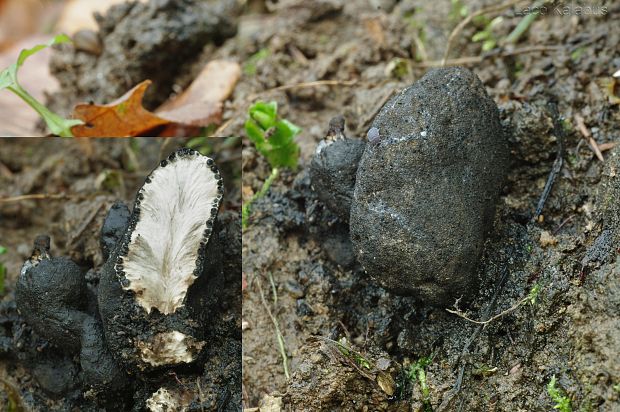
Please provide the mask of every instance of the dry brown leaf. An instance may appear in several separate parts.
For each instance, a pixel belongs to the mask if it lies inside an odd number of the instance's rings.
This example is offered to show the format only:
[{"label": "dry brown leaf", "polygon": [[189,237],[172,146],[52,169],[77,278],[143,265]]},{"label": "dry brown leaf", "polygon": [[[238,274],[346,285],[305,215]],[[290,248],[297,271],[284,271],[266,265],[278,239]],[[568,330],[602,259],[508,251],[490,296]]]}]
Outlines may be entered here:
[{"label": "dry brown leaf", "polygon": [[146,79],[114,102],[105,105],[87,104],[79,104],[75,106],[72,117],[84,121],[83,125],[73,126],[72,131],[75,137],[128,137],[144,135],[148,131],[171,122],[146,110],[142,105],[143,96],[151,81]]},{"label": "dry brown leaf", "polygon": [[[222,104],[232,93],[241,75],[241,67],[235,62],[220,60],[216,60],[208,63],[198,76],[186,90],[157,109],[156,113],[161,117],[183,126],[206,127],[212,124],[220,124],[222,119]],[[164,135],[179,135],[167,128]]]},{"label": "dry brown leaf", "polygon": [[140,136],[159,127],[158,136],[194,136],[203,127],[220,124],[222,119],[222,104],[231,94],[241,74],[240,66],[234,62],[217,60],[208,63],[199,75],[185,91],[163,105],[154,113],[143,108],[142,101],[145,91],[151,83],[149,80],[142,82],[116,101],[105,105],[79,104],[74,109],[73,118],[82,120],[85,124],[73,127],[72,131],[76,137],[103,137],[107,136],[122,137]]}]

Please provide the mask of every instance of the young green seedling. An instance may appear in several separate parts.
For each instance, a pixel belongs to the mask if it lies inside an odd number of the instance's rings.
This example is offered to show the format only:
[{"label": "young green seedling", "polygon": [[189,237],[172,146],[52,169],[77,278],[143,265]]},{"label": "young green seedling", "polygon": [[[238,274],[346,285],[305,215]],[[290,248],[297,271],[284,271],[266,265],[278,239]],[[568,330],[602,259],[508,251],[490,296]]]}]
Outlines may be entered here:
[{"label": "young green seedling", "polygon": [[260,190],[253,195],[242,207],[242,226],[246,229],[250,216],[252,203],[265,195],[273,182],[277,178],[280,168],[285,167],[296,169],[299,157],[299,147],[295,141],[295,137],[301,132],[300,128],[286,119],[280,119],[277,113],[277,102],[273,101],[268,103],[259,101],[249,108],[249,117],[245,124],[246,135],[255,146],[259,153],[264,156],[272,168],[271,174]]},{"label": "young green seedling", "polygon": [[553,400],[555,404],[553,408],[562,412],[572,412],[572,408],[570,400],[566,395],[561,392],[561,390],[556,387],[556,378],[554,374],[550,381],[547,385],[547,391],[549,395]]},{"label": "young green seedling", "polygon": [[418,380],[422,394],[423,410],[425,412],[432,412],[432,406],[430,400],[430,391],[427,384],[426,373],[426,367],[432,363],[433,356],[428,357],[421,357],[414,363],[409,367],[408,373],[410,381],[415,384]]},{"label": "young green seedling", "polygon": [[53,112],[39,102],[26,91],[18,82],[18,71],[28,57],[52,45],[69,42],[70,40],[66,35],[62,34],[57,36],[45,44],[37,45],[29,49],[22,50],[19,55],[17,62],[0,72],[0,90],[6,89],[14,93],[18,96],[34,109],[44,120],[51,133],[63,137],[73,137],[71,130],[72,127],[83,123],[82,121],[74,119],[66,119]]}]

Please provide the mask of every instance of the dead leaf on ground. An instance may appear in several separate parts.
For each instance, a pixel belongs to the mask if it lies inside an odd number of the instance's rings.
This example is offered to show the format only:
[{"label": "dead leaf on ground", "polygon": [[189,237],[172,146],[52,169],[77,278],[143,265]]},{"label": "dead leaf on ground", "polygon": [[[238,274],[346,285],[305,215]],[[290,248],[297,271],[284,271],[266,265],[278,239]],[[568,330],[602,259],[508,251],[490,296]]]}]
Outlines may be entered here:
[{"label": "dead leaf on ground", "polygon": [[229,97],[240,77],[241,69],[237,63],[225,61],[211,61],[203,70],[186,91],[162,106],[154,113],[147,110],[142,106],[143,95],[152,81],[146,80],[136,86],[120,98],[106,105],[88,104],[77,104],[72,117],[83,121],[84,125],[73,126],[72,131],[76,137],[105,137],[109,136],[122,137],[142,136],[157,128],[163,128],[157,134],[161,136],[185,136],[194,134],[204,127],[221,123],[223,101]]},{"label": "dead leaf on ground", "polygon": [[151,81],[146,79],[114,102],[105,105],[89,104],[79,104],[75,106],[72,118],[84,121],[83,125],[73,126],[72,131],[75,137],[129,137],[142,135],[146,132],[155,128],[169,123],[169,121],[161,118],[145,109],[142,105],[143,96]]},{"label": "dead leaf on ground", "polygon": [[161,135],[170,136],[179,135],[175,125],[193,126],[197,128],[206,127],[212,124],[220,124],[222,120],[222,114],[223,102],[230,97],[241,75],[241,68],[236,62],[221,60],[215,60],[208,63],[188,88],[183,92],[161,106],[155,111],[159,116],[173,122],[172,127],[167,127]]}]

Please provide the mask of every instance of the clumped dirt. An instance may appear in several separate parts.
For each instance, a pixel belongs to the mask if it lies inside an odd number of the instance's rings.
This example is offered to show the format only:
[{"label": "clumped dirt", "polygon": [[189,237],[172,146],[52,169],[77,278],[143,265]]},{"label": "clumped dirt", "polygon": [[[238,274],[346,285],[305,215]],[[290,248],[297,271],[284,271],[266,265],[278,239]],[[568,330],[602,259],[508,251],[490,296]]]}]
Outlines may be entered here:
[{"label": "clumped dirt", "polygon": [[[223,303],[217,314],[212,312],[209,343],[200,362],[191,366],[162,370],[146,375],[130,378],[122,388],[104,393],[91,390],[84,384],[91,378],[84,375],[78,357],[38,336],[24,320],[15,305],[15,286],[22,264],[31,254],[33,241],[38,235],[47,234],[52,238],[51,253],[55,256],[70,256],[86,273],[86,280],[91,288],[98,282],[97,271],[103,262],[99,243],[103,221],[110,207],[117,201],[132,202],[146,175],[171,152],[186,143],[180,139],[160,139],[146,138],[130,140],[103,139],[84,141],[15,138],[4,140],[0,159],[2,167],[0,197],[4,199],[41,193],[62,194],[56,198],[17,200],[0,204],[0,222],[1,244],[9,250],[1,259],[7,268],[4,294],[0,306],[0,360],[3,388],[0,404],[6,405],[12,387],[15,392],[10,398],[33,410],[144,410],[146,400],[162,386],[186,400],[188,410],[237,410],[240,403],[241,341],[240,257],[241,252],[240,203],[240,140],[215,139],[210,145],[212,157],[219,166],[225,183],[225,197],[218,221],[222,228],[218,233],[223,249],[224,276],[220,292]],[[88,301],[84,310],[90,313],[96,312],[95,301]]]},{"label": "clumped dirt", "polygon": [[[604,162],[597,160],[575,122],[580,114],[599,146],[620,140],[619,106],[610,104],[604,84],[620,66],[618,56],[620,8],[611,2],[597,1],[591,5],[608,8],[604,15],[560,15],[552,13],[537,18],[515,48],[558,46],[552,49],[503,57],[491,57],[467,66],[477,74],[500,109],[501,122],[511,136],[512,164],[478,273],[483,282],[478,295],[469,306],[460,308],[472,319],[486,319],[516,305],[538,284],[538,297],[483,327],[437,308],[423,306],[413,298],[393,295],[370,281],[352,258],[347,225],[326,209],[311,188],[307,168],[319,140],[326,134],[329,120],[340,113],[347,119],[347,136],[364,138],[375,113],[390,96],[420,78],[428,68],[414,58],[424,53],[429,61],[441,59],[448,35],[459,19],[450,18],[451,2],[394,1],[322,2],[281,1],[272,5],[267,15],[241,15],[237,36],[225,42],[215,55],[246,58],[265,47],[270,53],[256,65],[256,73],[241,80],[227,114],[234,118],[227,132],[241,135],[247,106],[257,98],[279,101],[281,115],[304,128],[298,139],[302,154],[299,170],[284,172],[264,199],[257,202],[243,244],[244,295],[243,300],[243,398],[245,407],[281,405],[285,410],[320,410],[549,411],[554,404],[545,387],[554,375],[559,389],[571,399],[573,410],[612,411],[620,409],[620,349],[618,285],[618,197],[618,149],[603,152]],[[343,339],[371,363],[388,356],[395,389],[391,395],[349,363],[326,353],[326,343],[317,343],[317,338]],[[248,142],[243,150],[244,196],[258,191],[270,172],[269,166]],[[558,152],[559,143],[549,102],[556,102],[563,131],[563,166],[539,219],[533,220],[534,212]],[[449,57],[481,55],[480,45],[469,40],[481,27],[469,24],[458,38]],[[410,366],[426,356],[433,359],[425,368],[428,399],[423,394],[419,381],[408,376]],[[511,9],[495,33],[505,38],[522,18]],[[411,71],[398,78],[388,68],[395,57],[413,60]],[[340,84],[263,91],[280,85],[336,79]],[[291,378],[286,378],[276,330],[270,314],[278,321]],[[467,4],[472,11],[494,3],[478,1]]]}]

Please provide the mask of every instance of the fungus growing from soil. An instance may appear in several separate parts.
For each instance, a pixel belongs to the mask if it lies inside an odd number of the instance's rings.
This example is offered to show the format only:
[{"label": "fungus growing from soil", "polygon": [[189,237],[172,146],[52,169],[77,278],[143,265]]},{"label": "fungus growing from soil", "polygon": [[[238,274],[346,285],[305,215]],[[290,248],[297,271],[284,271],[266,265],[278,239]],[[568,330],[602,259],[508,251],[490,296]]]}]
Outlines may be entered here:
[{"label": "fungus growing from soil", "polygon": [[[32,256],[24,265],[18,281],[16,295],[18,308],[35,331],[64,351],[78,355],[87,386],[103,391],[121,390],[129,372],[136,373],[151,369],[194,363],[208,343],[207,320],[219,303],[218,292],[221,288],[222,263],[218,243],[218,225],[216,221],[224,190],[221,176],[213,160],[189,149],[181,149],[168,156],[147,178],[138,193],[131,214],[124,204],[117,202],[110,210],[101,230],[101,250],[107,261],[99,271],[99,285],[87,286],[84,269],[66,257],[50,257],[48,236],[37,238]],[[97,306],[88,301],[95,297],[91,292],[96,292]]]},{"label": "fungus growing from soil", "polygon": [[475,74],[464,68],[453,67],[432,70],[418,81],[390,99],[376,116],[367,134],[368,144],[361,139],[340,139],[333,143],[321,142],[311,164],[310,176],[319,199],[345,222],[349,222],[350,236],[357,259],[368,274],[382,286],[399,294],[418,296],[425,303],[443,306],[449,305],[459,298],[466,299],[474,295],[478,285],[477,270],[486,236],[492,227],[495,207],[509,167],[508,142],[500,123],[498,109]]},{"label": "fungus growing from soil", "polygon": [[[206,305],[215,299],[209,283],[221,273],[221,258],[217,241],[212,235],[223,194],[222,178],[213,160],[189,149],[182,149],[168,156],[146,179],[143,186],[137,193],[134,208],[128,220],[127,228],[101,271],[101,280],[98,298],[101,315],[109,342],[128,364],[143,369],[193,362],[207,343],[203,340],[205,333],[199,322],[207,311]],[[130,328],[130,341],[123,337],[129,333],[125,330]]]}]

